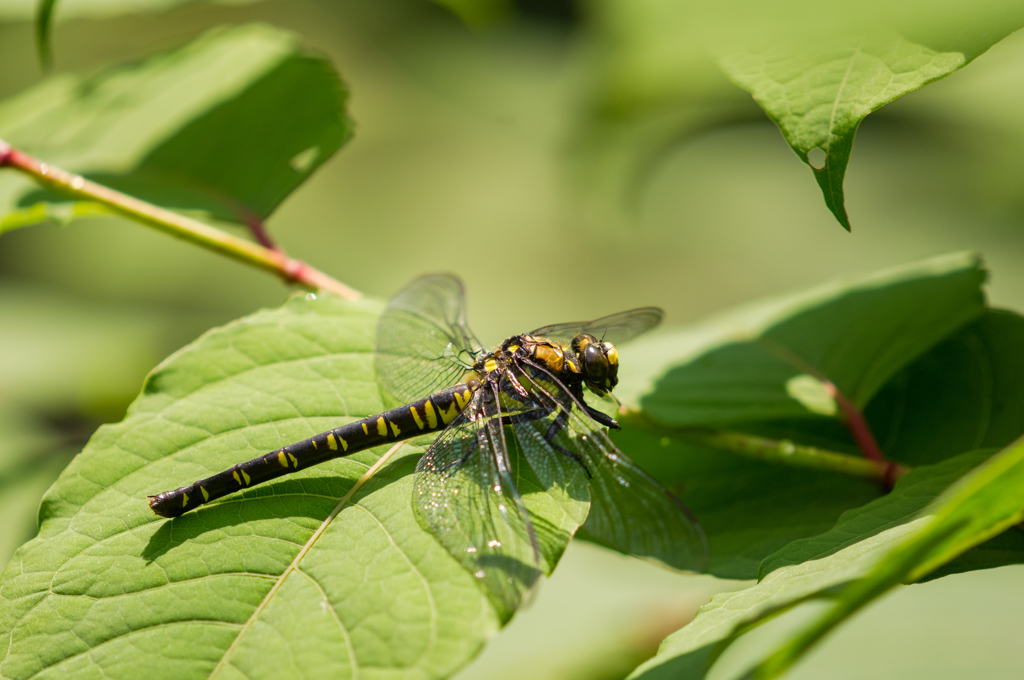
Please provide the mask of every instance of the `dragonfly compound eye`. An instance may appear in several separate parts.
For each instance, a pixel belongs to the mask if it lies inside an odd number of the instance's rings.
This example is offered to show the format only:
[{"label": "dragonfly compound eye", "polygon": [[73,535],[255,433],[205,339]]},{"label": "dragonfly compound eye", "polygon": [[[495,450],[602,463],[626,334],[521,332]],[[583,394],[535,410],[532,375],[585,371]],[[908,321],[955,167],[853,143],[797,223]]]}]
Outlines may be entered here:
[{"label": "dragonfly compound eye", "polygon": [[589,344],[584,348],[582,360],[587,381],[603,387],[608,374],[609,365],[606,357],[600,346],[593,344]]}]

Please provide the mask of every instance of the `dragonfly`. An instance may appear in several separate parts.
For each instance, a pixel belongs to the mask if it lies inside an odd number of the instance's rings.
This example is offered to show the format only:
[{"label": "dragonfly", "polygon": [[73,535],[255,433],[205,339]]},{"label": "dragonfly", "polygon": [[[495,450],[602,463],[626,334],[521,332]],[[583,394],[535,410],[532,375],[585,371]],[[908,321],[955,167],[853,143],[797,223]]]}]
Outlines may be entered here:
[{"label": "dragonfly", "polygon": [[[464,284],[454,275],[434,274],[416,279],[391,299],[378,323],[375,357],[378,379],[386,394],[401,405],[286,446],[180,488],[150,496],[149,505],[158,516],[174,518],[224,496],[336,458],[431,433],[439,433],[418,462],[413,483],[413,505],[438,541],[483,584],[489,597],[502,612],[513,612],[530,597],[541,574],[551,572],[568,537],[565,530],[542,515],[568,514],[569,535],[579,523],[600,544],[683,571],[704,571],[708,557],[708,543],[699,523],[679,499],[615,447],[606,431],[620,426],[611,416],[587,403],[586,393],[607,401],[618,382],[618,345],[660,324],[663,314],[657,307],[638,308],[589,321],[550,325],[508,338],[487,352],[467,325]],[[536,497],[554,502],[534,504]]]}]

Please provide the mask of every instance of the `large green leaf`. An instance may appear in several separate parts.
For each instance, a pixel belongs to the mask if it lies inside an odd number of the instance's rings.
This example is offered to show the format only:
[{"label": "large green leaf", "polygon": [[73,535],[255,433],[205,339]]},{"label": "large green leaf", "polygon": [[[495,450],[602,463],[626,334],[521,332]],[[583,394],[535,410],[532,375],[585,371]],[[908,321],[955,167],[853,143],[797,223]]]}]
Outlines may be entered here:
[{"label": "large green leaf", "polygon": [[839,411],[826,395],[814,389],[820,376],[831,381],[857,406],[862,408],[895,373],[983,311],[984,301],[981,286],[987,276],[976,254],[963,253],[944,256],[856,280],[837,282],[795,295],[757,303],[678,331],[642,339],[624,351],[623,360],[631,369],[623,374],[620,392],[624,401],[638,401],[647,415],[662,424],[673,426],[705,425],[784,419],[816,419],[839,416]]},{"label": "large green leaf", "polygon": [[102,427],[43,499],[39,536],[20,549],[0,579],[0,645],[5,651],[0,670],[3,677],[209,677],[390,677],[396,674],[444,678],[469,659],[499,623],[477,583],[418,523],[411,506],[411,474],[421,448],[407,445],[343,504],[338,504],[383,452],[374,450],[331,462],[241,493],[169,522],[153,516],[145,496],[177,486],[286,443],[382,408],[371,356],[378,304],[297,297],[280,309],[261,312],[205,335],[154,370],[123,423]]},{"label": "large green leaf", "polygon": [[[347,91],[327,61],[304,53],[291,35],[260,24],[212,31],[182,48],[136,64],[109,69],[87,79],[60,74],[0,105],[0,138],[36,157],[144,199],[171,208],[203,212],[219,219],[238,221],[268,216],[283,200],[350,137],[352,125],[345,111]],[[75,203],[38,187],[26,178],[9,171],[0,174],[0,231],[49,219],[62,220],[95,212],[94,205]]]},{"label": "large green leaf", "polygon": [[[946,462],[921,467],[901,478],[891,493],[864,506],[845,512],[833,528],[822,534],[798,540],[766,558],[759,568],[759,577],[779,567],[821,557],[878,532],[907,521],[959,477],[988,457],[993,449],[1004,447],[1024,433],[1024,361],[1019,347],[1024,346],[1024,317],[1005,311],[987,310],[984,315],[956,333],[901,372],[873,399],[866,413],[879,435],[885,456],[915,465],[938,461]],[[943,574],[1024,562],[1024,532],[1012,530],[989,541],[941,568]],[[987,451],[969,451],[986,446]]]},{"label": "large green leaf", "polygon": [[[690,440],[683,428],[690,426],[719,426],[859,455],[835,408],[829,418],[818,405],[790,388],[809,368],[838,384],[856,405],[862,406],[902,369],[984,310],[980,287],[985,275],[974,255],[952,255],[852,282],[838,283],[784,299],[752,305],[703,324],[641,340],[622,349],[622,397],[627,401],[639,400],[644,409],[643,417],[623,419],[624,429],[613,434],[619,447],[668,486],[675,488],[706,529],[711,547],[711,573],[725,578],[755,578],[762,560],[795,540],[816,536],[832,528],[843,513],[873,500],[883,492],[877,485],[833,472],[797,468],[749,459]],[[928,409],[927,395],[916,398],[920,412]],[[979,423],[972,418],[963,425],[974,433]],[[1005,445],[1009,440],[984,445]]]},{"label": "large green leaf", "polygon": [[[992,23],[961,24],[954,40],[944,36],[920,43],[893,30],[832,31],[823,39],[807,38],[820,32],[803,32],[799,37],[780,40],[766,48],[741,49],[721,59],[722,69],[741,87],[750,92],[781,131],[794,152],[812,168],[828,208],[847,231],[851,228],[845,205],[843,182],[857,130],[864,117],[898,98],[962,68],[996,42],[1024,25],[1024,13],[1019,10],[998,17]],[[910,30],[910,37],[921,31],[919,26]],[[808,155],[817,148],[820,160]]]},{"label": "large green leaf", "polygon": [[864,539],[827,557],[775,569],[753,588],[716,596],[699,612],[694,621],[666,639],[655,657],[641,666],[629,677],[653,680],[657,678],[696,679],[706,677],[715,660],[738,636],[774,616],[808,600],[833,600],[833,604],[808,628],[783,645],[777,654],[768,658],[758,677],[774,677],[823,635],[880,594],[902,582],[917,581],[952,558],[1024,519],[1024,440],[1000,452],[953,485],[916,519]]}]

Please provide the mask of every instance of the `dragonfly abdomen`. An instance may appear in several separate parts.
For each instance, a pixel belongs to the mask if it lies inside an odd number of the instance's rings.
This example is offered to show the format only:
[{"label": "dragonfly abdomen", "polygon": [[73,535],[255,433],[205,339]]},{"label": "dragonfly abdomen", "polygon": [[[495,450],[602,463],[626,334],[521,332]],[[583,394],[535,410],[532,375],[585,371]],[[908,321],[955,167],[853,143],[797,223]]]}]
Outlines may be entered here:
[{"label": "dragonfly abdomen", "polygon": [[435,393],[423,399],[347,424],[244,462],[187,486],[150,497],[150,506],[156,514],[167,518],[175,517],[206,503],[243,489],[337,458],[346,456],[381,445],[444,429],[468,404],[472,397],[472,387],[462,384]]}]

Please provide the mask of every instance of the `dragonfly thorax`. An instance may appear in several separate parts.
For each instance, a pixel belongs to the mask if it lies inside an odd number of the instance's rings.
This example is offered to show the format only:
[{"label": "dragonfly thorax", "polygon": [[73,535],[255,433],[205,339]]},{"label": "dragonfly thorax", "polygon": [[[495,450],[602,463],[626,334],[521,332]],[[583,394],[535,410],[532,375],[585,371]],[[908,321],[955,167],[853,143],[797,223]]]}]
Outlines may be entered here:
[{"label": "dragonfly thorax", "polygon": [[611,391],[617,384],[618,358],[616,349],[610,342],[602,342],[592,335],[583,333],[575,336],[569,345],[563,345],[545,338],[528,335],[514,336],[505,341],[497,351],[485,358],[484,365],[493,362],[495,368],[518,354],[544,367],[570,389],[584,382],[596,395],[602,396]]}]

